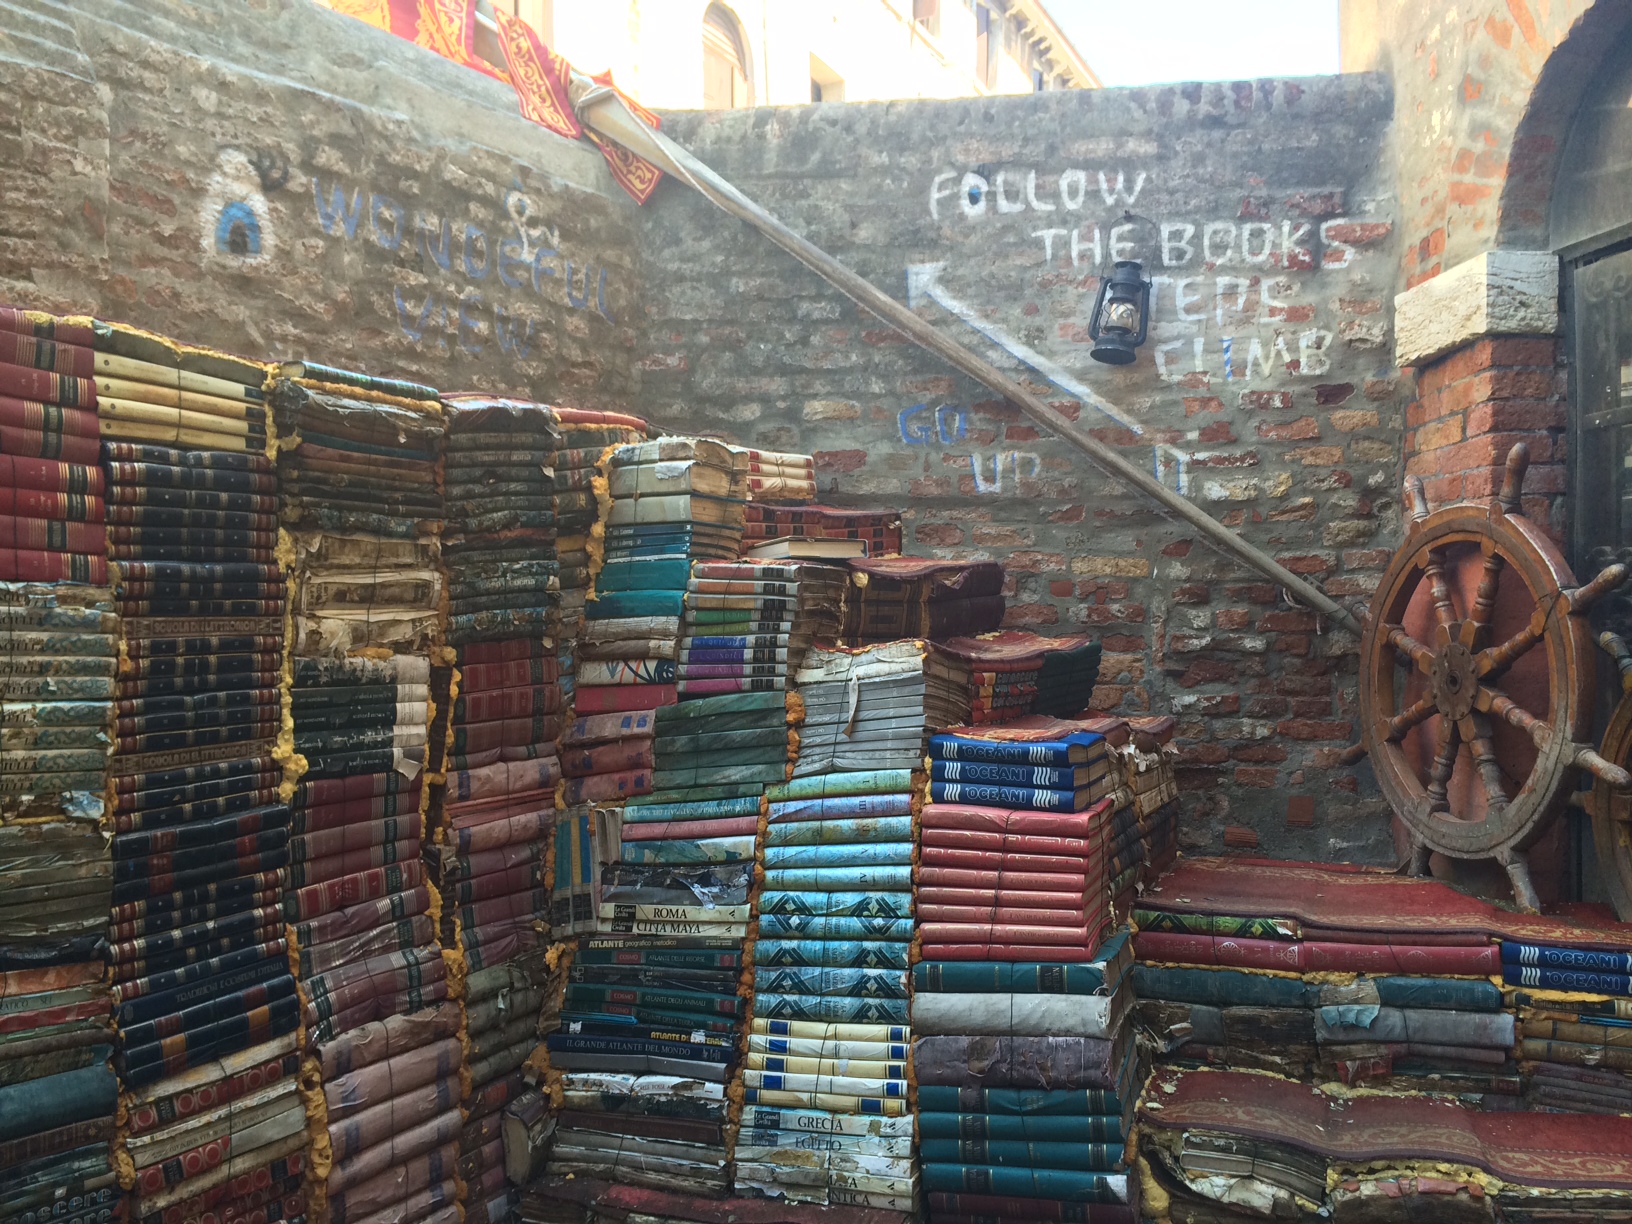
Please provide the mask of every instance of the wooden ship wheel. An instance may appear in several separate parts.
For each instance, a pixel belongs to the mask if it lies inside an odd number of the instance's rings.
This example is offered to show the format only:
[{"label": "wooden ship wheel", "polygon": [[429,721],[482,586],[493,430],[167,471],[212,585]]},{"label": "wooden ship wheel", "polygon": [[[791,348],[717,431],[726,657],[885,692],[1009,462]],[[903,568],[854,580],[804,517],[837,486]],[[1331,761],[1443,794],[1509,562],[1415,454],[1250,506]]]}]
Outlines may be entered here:
[{"label": "wooden ship wheel", "polygon": [[[1595,779],[1591,794],[1584,805],[1590,813],[1600,873],[1619,919],[1632,922],[1632,791],[1615,786],[1602,779]],[[1618,635],[1607,631],[1599,635],[1598,642],[1619,667],[1622,695],[1605,732],[1600,748],[1602,757],[1623,769],[1632,763],[1632,651]]]},{"label": "wooden ship wheel", "polygon": [[1457,504],[1430,511],[1420,480],[1411,477],[1406,486],[1408,533],[1373,595],[1361,643],[1359,697],[1362,741],[1343,754],[1345,764],[1369,755],[1380,787],[1413,838],[1412,873],[1426,874],[1430,852],[1466,859],[1495,859],[1507,869],[1517,903],[1528,910],[1540,908],[1524,854],[1565,806],[1578,769],[1590,770],[1605,787],[1625,789],[1632,777],[1578,739],[1592,716],[1595,660],[1585,611],[1626,578],[1626,566],[1612,565],[1581,587],[1555,545],[1521,510],[1521,494],[1529,453],[1521,443],[1508,454],[1503,487],[1489,504]]}]

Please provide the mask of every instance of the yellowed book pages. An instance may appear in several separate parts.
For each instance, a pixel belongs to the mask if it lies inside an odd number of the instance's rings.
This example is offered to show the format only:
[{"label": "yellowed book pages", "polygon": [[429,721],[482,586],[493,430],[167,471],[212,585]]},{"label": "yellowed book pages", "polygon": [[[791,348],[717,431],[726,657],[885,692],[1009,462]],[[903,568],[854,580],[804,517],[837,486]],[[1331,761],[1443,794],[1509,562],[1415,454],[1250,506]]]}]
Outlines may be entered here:
[{"label": "yellowed book pages", "polygon": [[104,440],[148,443],[196,449],[232,451],[258,450],[258,444],[252,446],[248,439],[220,433],[169,426],[109,420],[105,418],[99,422],[101,436]]},{"label": "yellowed book pages", "polygon": [[[251,433],[249,422],[237,420],[172,407],[126,400],[98,397],[98,416],[105,421],[119,421],[150,425],[165,425],[227,435],[242,439]],[[263,432],[257,427],[256,434]]]},{"label": "yellowed book pages", "polygon": [[95,380],[97,393],[100,398],[109,398],[186,409],[228,419],[243,420],[264,415],[264,408],[248,402],[130,380],[99,376]]},{"label": "yellowed book pages", "polygon": [[99,352],[95,354],[94,373],[98,375],[190,391],[241,402],[260,403],[262,398],[260,388],[107,353]]}]

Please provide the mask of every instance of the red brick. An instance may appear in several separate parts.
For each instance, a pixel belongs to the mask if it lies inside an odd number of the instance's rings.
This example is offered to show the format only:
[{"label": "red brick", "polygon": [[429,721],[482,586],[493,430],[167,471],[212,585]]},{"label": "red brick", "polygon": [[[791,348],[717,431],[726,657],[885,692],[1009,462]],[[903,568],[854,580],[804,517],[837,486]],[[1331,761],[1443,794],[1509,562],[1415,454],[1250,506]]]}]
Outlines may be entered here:
[{"label": "red brick", "polygon": [[[1288,758],[1288,754],[1284,748],[1272,743],[1240,744],[1230,749],[1228,755],[1236,761],[1254,763],[1282,763]],[[1258,717],[1249,706],[1246,717]]]},{"label": "red brick", "polygon": [[1314,641],[1310,635],[1296,634],[1280,634],[1275,636],[1270,646],[1270,650],[1275,653],[1303,657],[1309,656]]},{"label": "red brick", "polygon": [[1335,241],[1354,246],[1364,245],[1380,240],[1392,232],[1392,222],[1330,222],[1322,229],[1326,236]]},{"label": "red brick", "polygon": [[823,471],[844,472],[854,472],[865,465],[869,456],[867,450],[841,450],[837,451],[814,451],[814,460],[816,468]]},{"label": "red brick", "polygon": [[1479,404],[1470,409],[1467,415],[1466,433],[1469,437],[1500,432],[1564,429],[1567,421],[1567,409],[1563,401],[1514,399]]},{"label": "red brick", "polygon": [[1352,738],[1352,723],[1347,721],[1314,720],[1310,719],[1288,719],[1277,724],[1277,733],[1291,739],[1302,741],[1345,741]]},{"label": "red brick", "polygon": [[1317,405],[1326,406],[1340,405],[1353,395],[1355,388],[1351,383],[1340,383],[1338,384],[1319,384],[1314,387]]},{"label": "red brick", "polygon": [[1394,392],[1394,380],[1390,378],[1369,378],[1364,381],[1363,394],[1369,400],[1378,401],[1391,398]]},{"label": "red brick", "polygon": [[953,494],[953,480],[945,477],[929,477],[909,480],[909,494],[916,498],[948,497]]},{"label": "red brick", "polygon": [[1103,650],[1107,652],[1117,652],[1142,653],[1146,647],[1146,642],[1143,636],[1118,635],[1104,635],[1101,640]]},{"label": "red brick", "polygon": [[1304,610],[1279,610],[1262,614],[1258,620],[1257,629],[1261,632],[1314,632],[1317,627],[1317,618],[1315,612]]},{"label": "red brick", "polygon": [[1318,438],[1320,432],[1318,420],[1311,416],[1305,416],[1294,421],[1285,423],[1278,423],[1262,421],[1256,425],[1256,433],[1260,438],[1285,441],[1300,441]]},{"label": "red brick", "polygon": [[1216,396],[1206,396],[1204,397],[1184,397],[1183,402],[1186,416],[1192,416],[1202,413],[1221,413],[1224,409],[1223,400]]},{"label": "red brick", "polygon": [[1004,434],[1004,441],[1014,443],[1037,441],[1041,435],[1037,428],[1028,424],[1010,424],[1005,427]]},{"label": "red brick", "polygon": [[1054,580],[1049,583],[1049,594],[1056,598],[1071,598],[1074,593],[1074,584],[1068,580]]},{"label": "red brick", "polygon": [[1463,440],[1463,416],[1455,415],[1424,425],[1408,441],[1406,449],[1411,453],[1420,454],[1453,445]]},{"label": "red brick", "polygon": [[1235,680],[1235,668],[1231,665],[1212,660],[1198,659],[1193,661],[1183,675],[1179,676],[1178,683],[1181,687],[1190,688],[1200,684]]},{"label": "red brick", "polygon": [[1197,764],[1222,764],[1228,761],[1230,755],[1222,745],[1214,743],[1197,743],[1184,746],[1182,759]]},{"label": "red brick", "polygon": [[917,542],[932,547],[954,547],[962,544],[964,540],[964,531],[955,525],[939,523],[922,523],[915,528],[914,537]]},{"label": "red brick", "polygon": [[1329,718],[1332,711],[1332,702],[1329,696],[1298,697],[1291,701],[1292,713],[1296,718],[1321,719]]},{"label": "red brick", "polygon": [[1250,625],[1251,615],[1246,609],[1219,609],[1214,614],[1214,621],[1216,626],[1221,629],[1232,630],[1246,629]]},{"label": "red brick", "polygon": [[1278,599],[1277,589],[1273,584],[1263,583],[1235,585],[1228,587],[1226,593],[1230,599],[1257,604],[1274,604]]},{"label": "red brick", "polygon": [[1507,399],[1548,399],[1555,393],[1555,372],[1550,366],[1544,369],[1504,368],[1485,371],[1470,379],[1476,400],[1480,402]]},{"label": "red brick", "polygon": [[1284,554],[1276,557],[1277,562],[1295,574],[1320,574],[1328,572],[1334,567],[1331,557],[1316,554]]},{"label": "red brick", "polygon": [[1204,604],[1210,601],[1210,588],[1203,584],[1183,584],[1172,588],[1170,595],[1171,602],[1178,604]]},{"label": "red brick", "polygon": [[1272,789],[1278,784],[1279,772],[1277,768],[1262,766],[1238,766],[1234,772],[1234,781],[1240,786],[1263,789]]},{"label": "red brick", "polygon": [[1059,623],[1059,610],[1054,604],[1028,603],[1012,603],[1007,606],[1002,624],[1006,627],[1027,627],[1043,625],[1051,625]]},{"label": "red brick", "polygon": [[1386,567],[1392,558],[1392,553],[1386,549],[1373,549],[1355,550],[1344,550],[1341,556],[1342,563],[1345,569],[1381,569]]},{"label": "red brick", "polygon": [[1048,517],[1050,522],[1059,523],[1083,522],[1086,515],[1085,505],[1077,504],[1050,513]]},{"label": "red brick", "polygon": [[[1213,445],[1233,443],[1237,440],[1229,421],[1218,421],[1206,424],[1198,432],[1198,439],[1200,443]],[[1256,462],[1255,455],[1252,462]]]},{"label": "red brick", "polygon": [[1313,827],[1315,812],[1315,804],[1312,796],[1288,795],[1287,803],[1286,822],[1289,827]]},{"label": "red brick", "polygon": [[1259,841],[1257,833],[1249,827],[1238,825],[1229,825],[1224,829],[1223,839],[1226,847],[1232,849],[1258,849]]}]

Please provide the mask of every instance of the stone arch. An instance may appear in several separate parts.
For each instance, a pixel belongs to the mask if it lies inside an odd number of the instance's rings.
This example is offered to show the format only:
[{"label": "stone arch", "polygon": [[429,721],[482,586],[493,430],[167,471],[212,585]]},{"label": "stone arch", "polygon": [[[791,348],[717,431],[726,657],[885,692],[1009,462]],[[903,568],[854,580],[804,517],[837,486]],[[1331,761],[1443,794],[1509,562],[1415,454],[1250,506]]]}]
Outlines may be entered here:
[{"label": "stone arch", "polygon": [[1566,139],[1589,89],[1597,82],[1600,68],[1632,28],[1632,5],[1622,0],[1597,0],[1584,10],[1546,59],[1532,87],[1511,141],[1507,174],[1500,196],[1495,244],[1498,248],[1543,250],[1549,247],[1549,215],[1554,185]]}]

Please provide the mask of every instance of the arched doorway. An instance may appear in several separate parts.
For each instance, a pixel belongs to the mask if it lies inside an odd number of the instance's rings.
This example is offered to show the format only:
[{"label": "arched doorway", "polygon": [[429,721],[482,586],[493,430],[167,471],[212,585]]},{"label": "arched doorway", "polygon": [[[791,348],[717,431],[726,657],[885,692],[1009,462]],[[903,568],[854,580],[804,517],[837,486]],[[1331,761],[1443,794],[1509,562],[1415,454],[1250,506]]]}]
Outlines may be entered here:
[{"label": "arched doorway", "polygon": [[740,23],[734,14],[722,4],[712,2],[705,13],[702,32],[703,53],[704,109],[716,110],[753,106],[753,97],[746,42]]}]

